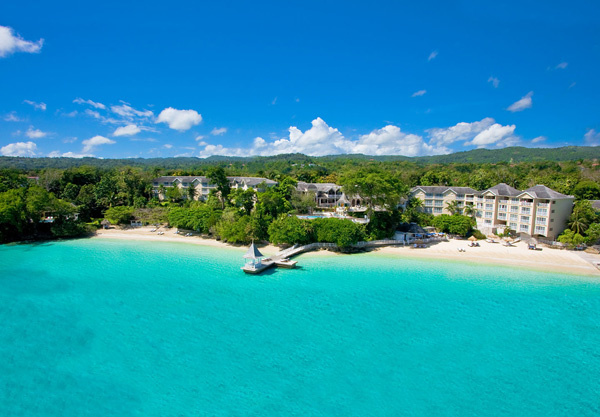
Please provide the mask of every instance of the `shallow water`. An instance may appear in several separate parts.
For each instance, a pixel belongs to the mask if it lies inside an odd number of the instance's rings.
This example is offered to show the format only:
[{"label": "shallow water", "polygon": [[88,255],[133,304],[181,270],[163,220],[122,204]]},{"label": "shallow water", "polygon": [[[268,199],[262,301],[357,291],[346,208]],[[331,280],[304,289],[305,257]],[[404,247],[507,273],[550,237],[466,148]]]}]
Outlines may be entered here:
[{"label": "shallow water", "polygon": [[243,251],[170,243],[91,239],[30,245],[0,246],[0,416],[400,416],[600,416],[600,281],[589,278],[440,261],[415,260],[375,254],[344,256],[299,256],[299,270],[277,270],[261,276],[247,276],[240,271]]}]

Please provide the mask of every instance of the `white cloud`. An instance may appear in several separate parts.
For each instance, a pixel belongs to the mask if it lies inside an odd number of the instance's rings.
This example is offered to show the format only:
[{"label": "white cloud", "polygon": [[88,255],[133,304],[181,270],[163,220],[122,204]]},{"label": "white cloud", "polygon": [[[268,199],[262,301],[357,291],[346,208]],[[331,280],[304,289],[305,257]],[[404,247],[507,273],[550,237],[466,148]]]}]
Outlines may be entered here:
[{"label": "white cloud", "polygon": [[6,115],[5,114],[4,121],[11,122],[21,122],[25,120],[20,118],[19,118],[16,113],[14,111],[10,113]]},{"label": "white cloud", "polygon": [[532,100],[533,90],[519,100],[512,104],[507,108],[508,111],[515,112],[523,111],[524,110],[532,107]]},{"label": "white cloud", "polygon": [[173,145],[171,144],[166,144],[162,146],[165,147],[163,148],[169,149],[173,148]]},{"label": "white cloud", "polygon": [[142,132],[140,128],[134,124],[130,124],[128,125],[119,127],[113,132],[112,136],[118,137],[119,136],[131,136],[135,135],[140,132]]},{"label": "white cloud", "polygon": [[533,144],[542,142],[547,140],[548,139],[544,136],[539,136],[531,140],[532,145]]},{"label": "white cloud", "polygon": [[428,58],[428,61],[430,61],[436,58],[438,54],[438,51],[436,50],[431,52]]},{"label": "white cloud", "polygon": [[566,69],[568,65],[568,63],[566,62],[562,62],[557,65],[556,65],[555,69]]},{"label": "white cloud", "polygon": [[0,58],[15,52],[38,53],[40,52],[44,41],[43,38],[35,42],[25,40],[17,34],[15,35],[12,28],[3,26],[0,26]]},{"label": "white cloud", "polygon": [[121,124],[124,122],[123,121],[112,118],[108,118],[102,115],[97,111],[89,109],[86,109],[84,113],[89,116],[98,120],[106,124]]},{"label": "white cloud", "polygon": [[201,135],[197,135],[199,136],[196,136],[195,140],[198,141],[202,141],[207,138],[205,137],[207,136]]},{"label": "white cloud", "polygon": [[271,104],[274,105],[276,104],[278,97],[276,97],[272,100]]},{"label": "white cloud", "polygon": [[194,110],[178,110],[170,107],[161,111],[155,123],[167,123],[171,129],[182,131],[189,130],[193,126],[198,125],[202,120],[202,116]]},{"label": "white cloud", "polygon": [[226,133],[228,129],[225,127],[221,127],[223,128],[213,128],[211,132],[211,135],[216,136],[222,135]]},{"label": "white cloud", "polygon": [[158,142],[158,140],[154,138],[130,138],[130,141],[137,142]]},{"label": "white cloud", "polygon": [[149,110],[139,111],[126,104],[120,104],[122,105],[111,106],[111,111],[116,114],[125,118],[130,119],[135,117],[150,118],[154,116],[153,112]]},{"label": "white cloud", "polygon": [[28,104],[32,106],[37,110],[39,109],[40,110],[44,111],[47,109],[47,105],[46,104],[42,102],[38,103],[30,100],[24,100],[24,103]]},{"label": "white cloud", "polygon": [[420,90],[416,92],[411,95],[411,97],[415,97],[422,96],[428,91],[425,90]]},{"label": "white cloud", "polygon": [[464,141],[472,139],[478,134],[487,129],[495,123],[494,119],[489,117],[476,122],[469,123],[465,122],[461,122],[453,126],[446,128],[435,128],[427,130],[430,137],[430,143],[440,146],[443,145],[447,145],[459,141]]},{"label": "white cloud", "polygon": [[588,129],[584,136],[584,140],[586,145],[591,146],[599,146],[600,144],[600,132],[596,132],[596,130],[594,129]]},{"label": "white cloud", "polygon": [[109,144],[113,144],[117,143],[115,141],[99,135],[98,135],[89,139],[82,141],[83,146],[84,145],[83,149],[83,153],[87,153],[91,151],[96,147],[102,145]]},{"label": "white cloud", "polygon": [[62,153],[59,151],[53,151],[48,154],[48,157],[62,157],[75,158],[94,157],[94,155],[92,154],[76,153],[72,152],[68,152]]},{"label": "white cloud", "polygon": [[491,76],[488,78],[488,82],[491,82],[494,87],[494,88],[498,88],[500,81],[498,78]]},{"label": "white cloud", "polygon": [[400,128],[390,125],[361,136],[356,140],[346,139],[340,131],[327,125],[321,118],[313,119],[311,128],[303,132],[295,126],[289,127],[289,136],[268,142],[260,137],[255,138],[250,148],[227,148],[220,145],[205,144],[199,156],[204,157],[212,155],[242,156],[247,155],[274,155],[288,153],[301,153],[313,156],[361,153],[372,155],[407,155],[411,156],[447,152],[444,147],[434,147],[426,144],[421,136],[401,132]]},{"label": "white cloud", "polygon": [[424,142],[423,138],[419,135],[402,133],[400,127],[389,125],[368,134],[360,136],[358,142],[353,144],[352,153],[360,153],[368,155],[397,155],[412,156],[448,153],[448,150],[442,147],[436,148]]},{"label": "white cloud", "polygon": [[82,104],[87,104],[95,108],[102,109],[106,109],[106,107],[104,104],[90,100],[85,100],[81,98],[75,98],[77,99],[73,100],[73,103]]},{"label": "white cloud", "polygon": [[569,89],[574,87],[576,84],[576,82],[572,82],[569,87]]},{"label": "white cloud", "polygon": [[518,138],[514,136],[515,125],[509,125],[503,126],[495,122],[494,124],[478,134],[470,141],[464,143],[465,146],[474,145],[480,148],[486,147],[489,145],[494,145],[498,147],[512,146],[518,142]]},{"label": "white cloud", "polygon": [[12,143],[0,148],[0,155],[7,156],[22,156],[31,157],[36,156],[37,146],[34,142],[28,141],[30,142],[22,142]]},{"label": "white cloud", "polygon": [[45,132],[44,132],[39,129],[34,129],[31,125],[25,133],[25,135],[31,139],[37,139],[45,137],[49,133]]}]

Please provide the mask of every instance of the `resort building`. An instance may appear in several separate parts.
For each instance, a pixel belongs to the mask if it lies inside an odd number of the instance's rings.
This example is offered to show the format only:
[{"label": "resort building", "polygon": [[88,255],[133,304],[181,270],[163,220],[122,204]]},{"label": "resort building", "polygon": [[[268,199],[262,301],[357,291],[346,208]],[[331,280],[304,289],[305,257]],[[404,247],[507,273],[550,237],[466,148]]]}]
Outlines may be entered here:
[{"label": "resort building", "polygon": [[543,185],[537,185],[522,191],[516,189],[506,184],[502,183],[481,192],[465,187],[430,187],[426,186],[414,187],[411,191],[411,196],[420,199],[424,202],[424,210],[435,215],[444,214],[450,214],[446,207],[450,201],[457,201],[459,206],[474,205],[478,229],[484,233],[490,233],[508,228],[519,233],[525,233],[532,236],[539,236],[554,240],[566,228],[568,219],[572,211],[574,201],[574,197],[562,194]]},{"label": "resort building", "polygon": [[326,208],[335,207],[340,199],[343,195],[341,188],[341,186],[331,183],[309,183],[298,181],[296,188],[298,192],[305,193],[315,193],[315,201],[318,208]]},{"label": "resort building", "polygon": [[[161,200],[165,198],[164,193],[161,193],[161,189],[167,189],[171,187],[179,187],[182,191],[182,197],[187,199],[189,194],[186,191],[192,186],[196,191],[194,200],[206,200],[211,190],[216,189],[216,184],[211,183],[208,177],[202,176],[163,176],[153,180],[153,186],[154,194]],[[229,179],[231,188],[236,189],[240,188],[244,190],[252,188],[258,191],[264,191],[264,187],[270,187],[275,186],[277,182],[269,179],[258,177],[226,177]]]}]

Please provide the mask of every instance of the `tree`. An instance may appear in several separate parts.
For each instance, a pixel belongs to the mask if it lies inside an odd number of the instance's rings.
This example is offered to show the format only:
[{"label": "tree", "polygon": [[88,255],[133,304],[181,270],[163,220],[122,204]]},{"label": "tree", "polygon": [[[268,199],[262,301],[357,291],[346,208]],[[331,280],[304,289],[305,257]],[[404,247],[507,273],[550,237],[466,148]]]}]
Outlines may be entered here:
[{"label": "tree", "polygon": [[196,196],[198,195],[198,192],[196,188],[191,184],[190,184],[186,191],[187,197],[190,200],[195,200]]},{"label": "tree", "polygon": [[573,246],[585,243],[586,238],[580,234],[569,229],[566,229],[557,239],[559,242],[568,244],[569,246]]},{"label": "tree", "polygon": [[376,168],[370,168],[367,170],[358,170],[347,173],[342,179],[342,187],[345,194],[351,197],[359,197],[366,202],[370,212],[377,206],[388,209],[395,209],[399,204],[402,198],[407,195],[409,190],[407,186],[400,181],[398,177],[394,176],[389,173]]},{"label": "tree", "polygon": [[574,187],[573,191],[573,195],[579,200],[596,200],[600,199],[600,186],[597,182],[591,181],[581,181]]},{"label": "tree", "polygon": [[589,245],[593,245],[597,243],[600,239],[600,223],[592,223],[588,228],[586,231],[587,242]]},{"label": "tree", "polygon": [[278,245],[279,244],[306,244],[314,241],[313,230],[310,220],[303,220],[294,215],[286,215],[284,214],[272,222],[268,228],[269,241],[274,244]]},{"label": "tree", "polygon": [[317,241],[322,242],[336,243],[341,248],[345,248],[365,239],[364,227],[346,219],[330,219],[321,218],[312,220],[312,225],[315,232]]},{"label": "tree", "polygon": [[182,199],[183,195],[181,189],[177,186],[171,186],[173,187],[168,187],[166,191],[166,198],[170,201],[174,203],[179,201]]},{"label": "tree", "polygon": [[591,223],[595,220],[597,216],[590,202],[586,200],[581,200],[576,202],[573,208],[573,210],[568,222],[568,225],[571,230],[578,234],[583,235],[583,234]]},{"label": "tree", "polygon": [[240,188],[232,190],[229,196],[232,204],[244,211],[244,213],[249,215],[253,209],[256,197],[256,192],[251,187],[246,190]]},{"label": "tree", "polygon": [[474,219],[476,217],[477,211],[477,210],[474,204],[465,204],[464,208],[463,209],[463,214]]},{"label": "tree", "polygon": [[457,215],[462,213],[462,208],[456,200],[452,200],[447,203],[446,208],[452,215]]},{"label": "tree", "polygon": [[109,220],[112,224],[126,224],[132,219],[134,210],[136,210],[132,207],[124,206],[116,206],[110,208],[106,210],[105,214],[105,218]]},{"label": "tree", "polygon": [[230,182],[225,173],[224,169],[221,167],[215,167],[209,171],[207,177],[212,183],[216,185],[217,192],[222,204],[223,210],[225,206],[225,202],[227,199],[231,190]]},{"label": "tree", "polygon": [[473,219],[466,216],[460,215],[449,215],[443,214],[438,216],[434,217],[432,222],[433,226],[441,232],[463,236],[467,236],[473,229],[474,223]]}]

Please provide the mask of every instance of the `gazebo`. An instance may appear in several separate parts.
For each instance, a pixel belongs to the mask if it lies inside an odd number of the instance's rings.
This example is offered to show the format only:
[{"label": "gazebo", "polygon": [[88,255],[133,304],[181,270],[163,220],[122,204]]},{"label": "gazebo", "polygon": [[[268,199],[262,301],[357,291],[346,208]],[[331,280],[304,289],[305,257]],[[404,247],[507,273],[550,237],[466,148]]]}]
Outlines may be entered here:
[{"label": "gazebo", "polygon": [[104,229],[108,229],[111,225],[111,222],[106,219],[102,220],[101,224]]},{"label": "gazebo", "polygon": [[261,261],[264,257],[264,256],[258,249],[255,245],[253,241],[252,243],[245,255],[242,257],[247,260],[246,265],[250,267],[250,265],[255,268],[261,265]]}]

